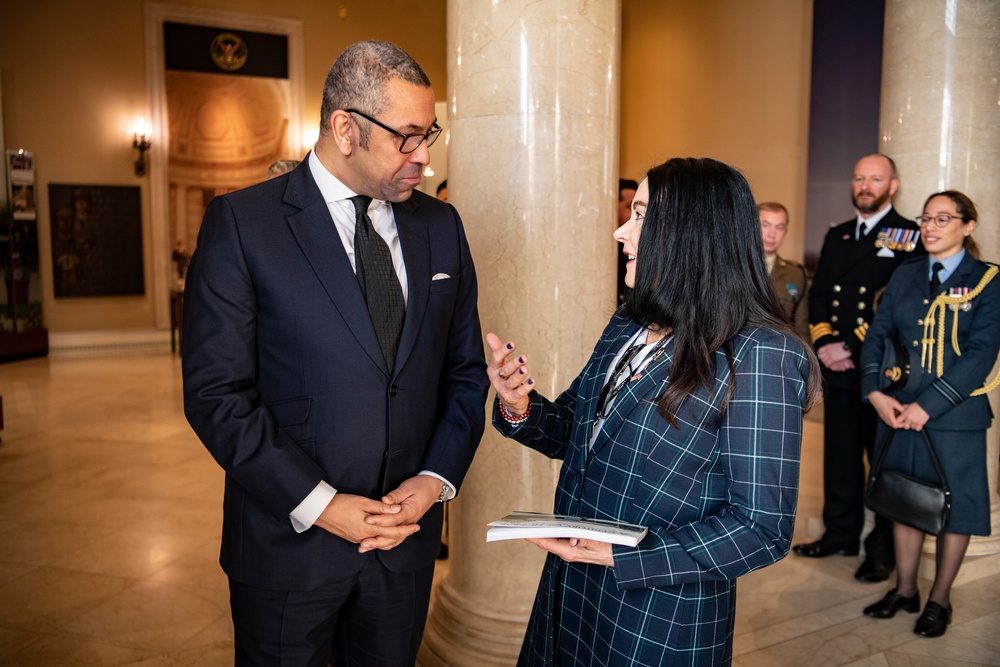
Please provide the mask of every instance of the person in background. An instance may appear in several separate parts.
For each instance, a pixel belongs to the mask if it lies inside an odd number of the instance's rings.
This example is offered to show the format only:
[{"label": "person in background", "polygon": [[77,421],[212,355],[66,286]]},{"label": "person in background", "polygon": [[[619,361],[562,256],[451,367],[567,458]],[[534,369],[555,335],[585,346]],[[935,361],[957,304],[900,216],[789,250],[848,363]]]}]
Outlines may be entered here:
[{"label": "person in background", "polygon": [[274,178],[295,169],[301,162],[297,160],[278,160],[270,165],[267,171],[267,178],[269,179]]},{"label": "person in background", "polygon": [[[874,311],[874,301],[893,273],[907,258],[924,254],[917,225],[898,214],[890,201],[900,185],[893,160],[883,154],[872,154],[861,158],[855,165],[852,180],[852,202],[857,213],[851,220],[832,226],[826,235],[809,294],[810,336],[821,363],[826,391],[824,402],[824,534],[818,541],[796,545],[792,551],[800,557],[821,558],[836,554],[856,557],[864,525],[865,455],[871,461],[877,418],[874,408],[862,401],[859,370],[862,345]],[[892,522],[876,514],[874,527],[864,540],[865,558],[853,576],[859,581],[870,583],[888,580],[895,563],[892,539]]]},{"label": "person in background", "polygon": [[[618,216],[616,228],[620,227],[628,221],[631,215],[631,208],[632,202],[638,188],[638,184],[635,180],[627,179],[619,179],[618,209]],[[618,253],[617,305],[621,305],[624,301],[626,292],[628,288],[625,283],[626,265],[627,259],[623,254]]]},{"label": "person in background", "polygon": [[448,200],[448,186],[447,179],[444,179],[437,187],[436,192],[436,196],[439,200],[447,202]]},{"label": "person in background", "polygon": [[226,473],[221,564],[229,579],[237,665],[295,665],[326,667],[332,647],[338,665],[413,666],[423,633],[440,536],[443,503],[457,494],[485,426],[486,379],[475,270],[461,221],[454,207],[415,190],[429,159],[428,145],[438,137],[433,91],[424,70],[398,46],[374,39],[349,46],[332,65],[323,90],[319,139],[300,169],[210,201],[188,272],[185,297],[183,362],[185,413],[194,430]]},{"label": "person in background", "polygon": [[759,223],[750,187],[739,171],[711,159],[674,159],[651,169],[636,191],[629,220],[613,234],[628,257],[626,281],[631,289],[624,305],[613,315],[583,371],[554,402],[536,393],[528,356],[490,332],[488,375],[497,394],[492,423],[502,434],[563,463],[555,496],[555,513],[644,525],[650,530],[636,548],[583,539],[530,539],[548,553],[518,665],[730,665],[732,657],[736,578],[785,557],[794,526],[803,412],[820,390],[817,360],[791,327],[769,285],[759,238]]},{"label": "person in background", "polygon": [[793,261],[780,257],[777,253],[787,233],[789,221],[787,207],[777,202],[764,202],[757,205],[760,222],[766,264],[772,285],[788,316],[801,336],[807,341],[809,335],[807,290],[808,280],[805,267]]},{"label": "person in background", "polygon": [[[978,213],[973,202],[960,191],[945,191],[929,196],[919,219],[923,242],[929,256],[908,260],[892,276],[868,333],[862,354],[862,392],[880,416],[879,444],[891,429],[895,430],[882,466],[934,484],[939,480],[919,431],[927,430],[951,492],[951,511],[943,532],[937,536],[934,583],[913,632],[929,638],[944,634],[953,614],[949,595],[972,535],[987,535],[991,533],[986,434],[994,416],[982,387],[1000,352],[1000,281],[994,277],[997,266],[979,260],[971,233],[977,228]],[[900,609],[913,614],[919,611],[918,568],[925,535],[922,531],[897,522],[894,526],[897,584],[878,602],[864,609],[865,616],[890,619]],[[900,347],[910,353],[910,376],[898,387],[886,388],[883,382],[882,363],[886,349]],[[945,304],[937,298],[963,296],[962,303]]]}]

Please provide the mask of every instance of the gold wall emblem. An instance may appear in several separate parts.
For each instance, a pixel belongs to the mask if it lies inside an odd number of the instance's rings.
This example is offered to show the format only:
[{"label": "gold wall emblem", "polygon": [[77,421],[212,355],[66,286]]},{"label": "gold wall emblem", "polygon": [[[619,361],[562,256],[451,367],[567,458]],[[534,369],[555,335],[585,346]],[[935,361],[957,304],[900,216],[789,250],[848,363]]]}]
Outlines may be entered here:
[{"label": "gold wall emblem", "polygon": [[246,62],[248,54],[247,46],[243,39],[232,33],[221,33],[212,40],[210,47],[210,54],[212,59],[218,67],[226,71],[236,71],[243,67]]}]

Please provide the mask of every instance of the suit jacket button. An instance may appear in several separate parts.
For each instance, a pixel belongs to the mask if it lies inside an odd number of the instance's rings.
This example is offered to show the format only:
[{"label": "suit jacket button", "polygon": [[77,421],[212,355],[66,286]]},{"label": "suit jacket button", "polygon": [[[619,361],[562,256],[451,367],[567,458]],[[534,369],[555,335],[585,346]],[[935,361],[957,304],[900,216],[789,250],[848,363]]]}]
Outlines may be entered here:
[{"label": "suit jacket button", "polygon": [[396,385],[392,385],[389,390],[390,397],[391,396],[396,396],[398,393],[398,388]]},{"label": "suit jacket button", "polygon": [[839,300],[833,300],[831,306],[837,308],[835,307],[839,307],[840,303]]},{"label": "suit jacket button", "polygon": [[856,319],[856,323],[859,325],[863,325],[865,322],[864,318],[859,317],[859,318]]},{"label": "suit jacket button", "polygon": [[833,291],[838,293],[841,291],[841,287],[839,284],[835,284],[833,287]]},{"label": "suit jacket button", "polygon": [[914,347],[918,347],[919,343],[917,340],[913,340],[915,341],[912,341],[912,346]]},{"label": "suit jacket button", "polygon": [[858,292],[863,295],[864,294],[866,293],[866,287],[864,286],[860,286]]},{"label": "suit jacket button", "polygon": [[864,310],[866,306],[865,302],[859,302],[857,306],[859,310]]},{"label": "suit jacket button", "polygon": [[839,319],[837,315],[833,315],[829,318],[832,323],[836,323],[838,320]]}]

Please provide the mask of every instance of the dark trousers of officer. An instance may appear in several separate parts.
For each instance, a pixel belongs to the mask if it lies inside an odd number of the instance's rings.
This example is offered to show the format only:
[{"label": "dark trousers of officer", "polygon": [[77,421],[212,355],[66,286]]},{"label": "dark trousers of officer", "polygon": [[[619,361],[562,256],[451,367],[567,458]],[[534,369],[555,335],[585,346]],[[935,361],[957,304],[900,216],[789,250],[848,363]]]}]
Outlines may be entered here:
[{"label": "dark trousers of officer", "polygon": [[[864,497],[866,482],[865,455],[872,460],[878,416],[873,407],[862,402],[860,390],[828,387],[824,403],[824,499],[823,518],[826,530],[822,541],[837,548],[852,550],[857,549],[864,524]],[[886,565],[895,565],[895,560],[891,520],[876,515],[874,528],[865,539],[866,556]]]}]

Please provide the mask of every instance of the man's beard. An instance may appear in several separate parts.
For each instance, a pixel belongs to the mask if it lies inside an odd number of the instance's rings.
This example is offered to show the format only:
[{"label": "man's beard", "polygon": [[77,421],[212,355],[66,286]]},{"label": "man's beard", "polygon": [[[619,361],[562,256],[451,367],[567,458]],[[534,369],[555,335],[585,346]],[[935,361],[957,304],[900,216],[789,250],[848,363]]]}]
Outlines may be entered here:
[{"label": "man's beard", "polygon": [[887,190],[882,196],[872,199],[871,203],[862,205],[859,201],[858,196],[852,196],[852,201],[856,209],[863,214],[871,214],[878,211],[888,202],[890,195]]}]

